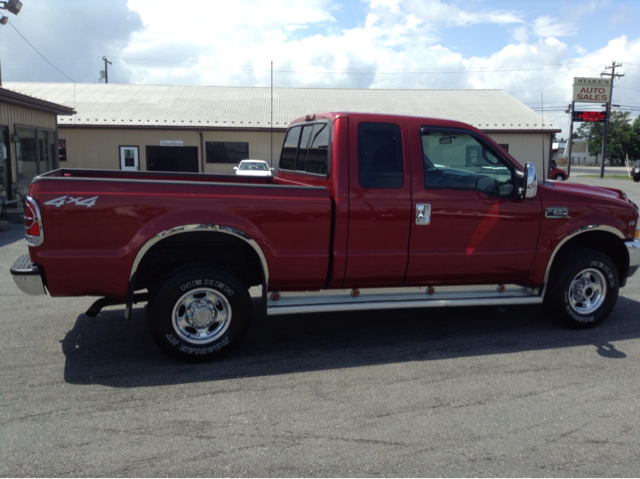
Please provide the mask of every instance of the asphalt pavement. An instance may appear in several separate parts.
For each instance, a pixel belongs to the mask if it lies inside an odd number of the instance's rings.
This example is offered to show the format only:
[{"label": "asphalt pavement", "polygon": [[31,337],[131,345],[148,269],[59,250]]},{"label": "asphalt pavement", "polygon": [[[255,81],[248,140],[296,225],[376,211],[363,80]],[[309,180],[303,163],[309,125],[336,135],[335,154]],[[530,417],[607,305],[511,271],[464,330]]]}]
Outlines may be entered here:
[{"label": "asphalt pavement", "polygon": [[[131,321],[124,320],[121,308],[109,308],[94,320],[83,314],[94,298],[58,298],[25,296],[15,287],[8,271],[14,259],[27,251],[21,227],[13,219],[9,230],[0,232],[0,476],[190,476],[423,476],[636,477],[640,468],[640,275],[629,279],[611,316],[599,328],[583,331],[564,330],[549,321],[537,307],[439,309],[305,315],[257,319],[245,341],[234,354],[219,362],[200,365],[181,364],[165,357],[148,337],[143,308],[137,308]],[[574,176],[568,181],[623,189],[640,205],[640,185],[626,180]]]}]

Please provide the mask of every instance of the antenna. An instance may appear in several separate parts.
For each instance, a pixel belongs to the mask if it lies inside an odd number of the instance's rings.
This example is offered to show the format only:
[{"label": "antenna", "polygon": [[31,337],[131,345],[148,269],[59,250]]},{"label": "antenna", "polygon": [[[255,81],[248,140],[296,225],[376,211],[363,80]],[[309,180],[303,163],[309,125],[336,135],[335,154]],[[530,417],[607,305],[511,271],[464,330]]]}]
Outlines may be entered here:
[{"label": "antenna", "polygon": [[[544,136],[544,107],[543,92],[541,92],[541,111],[542,119],[541,130],[542,152],[543,180],[543,184],[546,184],[546,179],[548,175],[547,166],[546,168],[545,159]],[[550,139],[551,142],[551,136]]]},{"label": "antenna", "polygon": [[273,61],[271,61],[271,71],[270,100],[270,131],[271,129],[270,137],[271,141],[270,152],[270,167],[273,167]]}]

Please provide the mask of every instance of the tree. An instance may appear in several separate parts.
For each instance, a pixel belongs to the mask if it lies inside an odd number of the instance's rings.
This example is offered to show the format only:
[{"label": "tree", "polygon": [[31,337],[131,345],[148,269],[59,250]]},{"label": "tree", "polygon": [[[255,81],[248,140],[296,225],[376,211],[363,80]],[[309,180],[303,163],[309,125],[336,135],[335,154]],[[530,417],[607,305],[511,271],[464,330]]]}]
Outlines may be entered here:
[{"label": "tree", "polygon": [[636,160],[640,159],[640,116],[634,120],[631,129],[630,142],[631,144],[629,150],[629,157]]}]

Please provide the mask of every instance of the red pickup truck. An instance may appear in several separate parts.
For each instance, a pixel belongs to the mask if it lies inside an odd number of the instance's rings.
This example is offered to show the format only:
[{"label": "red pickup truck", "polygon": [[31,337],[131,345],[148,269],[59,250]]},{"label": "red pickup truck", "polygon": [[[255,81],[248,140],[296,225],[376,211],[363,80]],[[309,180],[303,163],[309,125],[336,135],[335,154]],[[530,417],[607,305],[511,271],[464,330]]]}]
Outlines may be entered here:
[{"label": "red pickup truck", "polygon": [[148,301],[147,313],[151,334],[161,349],[178,359],[198,361],[219,357],[238,343],[251,323],[252,296],[261,295],[267,315],[370,309],[487,305],[539,304],[560,323],[580,329],[602,322],[615,305],[619,289],[640,265],[638,209],[621,191],[567,184],[539,182],[532,164],[523,167],[479,130],[459,122],[423,118],[352,113],[320,113],[298,119],[290,124],[282,149],[277,178],[260,178],[191,174],[58,169],[33,179],[24,216],[29,254],[19,258],[11,269],[17,284],[27,293],[57,296],[103,296],[86,313],[95,316],[104,305],[123,304],[128,318],[134,303]]}]

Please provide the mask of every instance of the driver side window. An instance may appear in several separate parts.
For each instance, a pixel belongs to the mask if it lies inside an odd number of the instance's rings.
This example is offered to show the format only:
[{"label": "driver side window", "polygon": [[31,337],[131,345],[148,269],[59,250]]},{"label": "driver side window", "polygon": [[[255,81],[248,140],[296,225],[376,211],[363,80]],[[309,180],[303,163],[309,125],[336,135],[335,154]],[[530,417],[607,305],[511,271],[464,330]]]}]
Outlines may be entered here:
[{"label": "driver side window", "polygon": [[513,183],[513,172],[498,158],[472,135],[458,131],[422,131],[421,135],[423,154],[425,188],[452,189],[466,189],[477,190],[490,196],[510,196],[514,190]]}]

